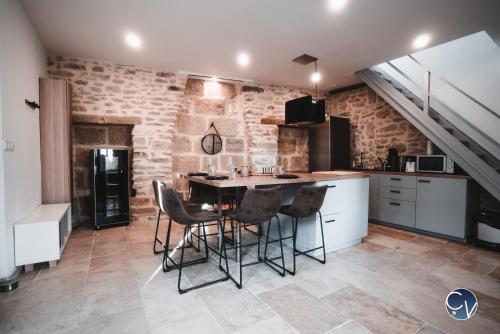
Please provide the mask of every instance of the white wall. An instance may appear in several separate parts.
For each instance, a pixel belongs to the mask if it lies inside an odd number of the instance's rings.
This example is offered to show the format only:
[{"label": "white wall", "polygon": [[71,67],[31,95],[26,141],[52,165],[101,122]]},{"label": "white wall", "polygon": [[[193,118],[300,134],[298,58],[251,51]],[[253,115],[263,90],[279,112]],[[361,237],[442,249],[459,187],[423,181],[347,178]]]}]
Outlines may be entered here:
[{"label": "white wall", "polygon": [[41,203],[41,173],[40,158],[39,117],[38,110],[32,110],[24,104],[24,98],[39,102],[38,78],[45,75],[46,59],[45,52],[24,10],[17,0],[0,0],[0,87],[1,91],[0,104],[1,115],[0,120],[2,140],[15,141],[15,152],[0,152],[0,278],[10,275],[15,269],[13,229],[13,224],[24,217]]},{"label": "white wall", "polygon": [[[431,71],[431,95],[436,96],[458,114],[491,138],[495,143],[500,143],[499,120],[439,78],[444,78],[487,106],[498,114],[500,113],[500,55],[500,49],[491,39],[486,32],[481,32],[412,54],[416,59]],[[423,92],[423,69],[408,57],[401,57],[391,62],[408,76],[418,83],[418,86],[411,83],[390,67],[384,64],[379,67],[409,89],[416,95],[422,98]],[[456,117],[431,97],[431,106],[449,120],[453,122]],[[495,146],[492,142],[485,142],[484,145]]]}]

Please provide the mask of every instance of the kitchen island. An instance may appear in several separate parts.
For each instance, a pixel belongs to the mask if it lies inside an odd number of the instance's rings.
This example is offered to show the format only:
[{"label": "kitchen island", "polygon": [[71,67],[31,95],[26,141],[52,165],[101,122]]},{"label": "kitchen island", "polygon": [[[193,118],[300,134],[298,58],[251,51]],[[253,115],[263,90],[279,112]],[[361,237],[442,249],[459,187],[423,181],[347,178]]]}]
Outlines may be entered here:
[{"label": "kitchen island", "polygon": [[[246,177],[237,176],[236,178],[227,180],[207,180],[203,177],[190,177],[190,181],[216,187],[219,193],[221,189],[244,187],[249,188],[283,186],[283,204],[291,204],[298,190],[303,184],[321,186],[327,184],[328,188],[323,205],[320,210],[322,216],[325,239],[326,252],[333,252],[360,243],[362,238],[367,235],[368,227],[368,209],[369,175],[363,172],[341,171],[329,171],[327,172],[303,173],[294,173],[299,178],[291,179],[281,179],[268,175],[258,175]],[[321,244],[320,215],[318,214],[300,220],[297,236],[297,249],[307,249],[314,248]],[[279,215],[284,236],[291,235],[292,231],[291,217]],[[277,238],[277,230],[271,228],[270,237]],[[291,247],[291,242],[289,238],[285,244]],[[320,255],[320,250],[314,255]],[[267,232],[267,227],[262,230]]]}]

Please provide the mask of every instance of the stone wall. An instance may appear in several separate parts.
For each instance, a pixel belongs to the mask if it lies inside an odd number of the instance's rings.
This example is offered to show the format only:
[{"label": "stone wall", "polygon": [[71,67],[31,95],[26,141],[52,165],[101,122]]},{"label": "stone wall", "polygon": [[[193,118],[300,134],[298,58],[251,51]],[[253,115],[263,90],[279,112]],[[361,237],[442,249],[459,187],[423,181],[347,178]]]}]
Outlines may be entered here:
[{"label": "stone wall", "polygon": [[395,147],[400,154],[425,154],[427,138],[421,133],[393,108],[369,87],[365,87],[345,92],[332,96],[327,99],[328,114],[335,116],[348,117],[351,123],[351,146],[352,158],[359,164],[360,153],[365,152],[364,166],[369,168],[380,167],[377,157],[386,160],[388,148]]},{"label": "stone wall", "polygon": [[286,171],[295,172],[309,172],[309,167],[308,128],[299,128],[279,127],[278,148],[278,160],[281,165],[284,166]]},{"label": "stone wall", "polygon": [[[212,122],[223,141],[222,151],[212,156],[219,171],[226,171],[228,158],[232,156],[234,165],[239,166],[246,165],[246,158],[245,129],[243,123],[243,116],[238,107],[238,95],[240,87],[236,85],[222,82],[214,82],[188,78],[182,106],[177,119],[177,129],[174,137],[173,152],[173,173],[208,171],[208,155],[202,150],[201,142]],[[211,96],[207,96],[206,87],[212,87]],[[212,128],[209,133],[215,133]]]},{"label": "stone wall", "polygon": [[176,128],[177,116],[182,104],[186,82],[185,76],[180,76],[164,71],[83,59],[69,58],[58,56],[48,56],[48,73],[50,77],[70,80],[72,87],[72,116],[86,116],[89,121],[128,123],[136,124],[132,131],[133,153],[133,188],[137,195],[131,199],[131,210],[133,220],[154,218],[155,212],[151,181],[158,178],[172,184],[172,142]]},{"label": "stone wall", "polygon": [[[129,157],[132,157],[132,126],[102,125],[97,124],[93,125],[86,124],[74,123],[72,129],[72,153],[73,165],[72,175],[73,181],[73,200],[72,213],[74,217],[73,221],[77,224],[91,222],[91,193],[92,175],[90,163],[90,151],[96,148],[105,147],[115,149],[127,149],[129,152]],[[129,174],[132,178],[133,170],[130,170]],[[129,168],[131,167],[131,160]]]},{"label": "stone wall", "polygon": [[[273,125],[263,125],[260,123],[262,118],[271,118],[284,119],[285,115],[285,101],[309,94],[309,92],[288,86],[266,85],[255,85],[253,86],[243,86],[241,94],[241,106],[245,121],[249,160],[252,166],[258,168],[271,164],[273,161],[278,159],[278,148],[279,131],[277,126]],[[300,163],[296,158],[289,158],[284,161],[288,169],[297,171],[302,170],[307,170],[306,161],[306,156]],[[303,143],[299,141],[299,145],[303,148]]]},{"label": "stone wall", "polygon": [[[131,200],[131,212],[133,221],[154,219],[156,212],[151,184],[152,179],[160,179],[174,185],[176,174],[207,169],[208,155],[201,151],[201,138],[213,121],[223,139],[223,151],[215,156],[219,170],[226,170],[228,157],[232,155],[235,165],[249,165],[257,169],[279,159],[277,146],[287,151],[279,154],[280,158],[289,170],[306,170],[306,138],[296,139],[297,149],[291,149],[294,135],[285,131],[284,138],[278,146],[279,134],[278,127],[274,125],[262,125],[259,120],[263,117],[284,118],[284,104],[287,100],[306,94],[297,88],[272,85],[242,85],[189,79],[185,76],[149,68],[141,68],[86,59],[72,58],[53,55],[48,58],[48,77],[69,80],[72,86],[72,116],[75,122],[91,124],[132,124],[133,171],[132,190],[136,195]],[[80,160],[75,160],[74,168],[81,177]],[[84,199],[77,201],[82,208]],[[80,192],[80,187],[74,187]],[[304,159],[300,161],[301,154]]]}]

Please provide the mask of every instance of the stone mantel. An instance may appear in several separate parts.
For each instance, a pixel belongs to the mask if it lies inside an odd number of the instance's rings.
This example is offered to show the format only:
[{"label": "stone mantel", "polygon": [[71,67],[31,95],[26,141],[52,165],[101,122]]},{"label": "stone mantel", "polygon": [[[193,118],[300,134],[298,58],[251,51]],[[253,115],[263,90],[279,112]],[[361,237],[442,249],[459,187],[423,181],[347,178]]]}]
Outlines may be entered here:
[{"label": "stone mantel", "polygon": [[108,116],[88,115],[84,115],[72,114],[72,123],[96,124],[122,125],[137,125],[142,124],[142,120],[140,117],[128,116]]}]

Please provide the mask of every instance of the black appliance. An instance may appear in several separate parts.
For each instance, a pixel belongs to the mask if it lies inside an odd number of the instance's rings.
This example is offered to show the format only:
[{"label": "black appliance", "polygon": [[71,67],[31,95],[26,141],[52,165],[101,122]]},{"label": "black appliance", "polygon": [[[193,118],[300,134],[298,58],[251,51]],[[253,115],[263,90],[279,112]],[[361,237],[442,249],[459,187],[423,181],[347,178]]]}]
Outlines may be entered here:
[{"label": "black appliance", "polygon": [[91,167],[93,179],[92,186],[92,200],[93,218],[94,226],[98,229],[102,227],[129,224],[130,220],[129,203],[129,173],[128,150],[121,150],[105,148],[91,150],[90,154],[91,160]]},{"label": "black appliance", "polygon": [[320,100],[316,101],[312,99],[312,96],[306,96],[285,102],[285,124],[292,125],[308,125],[321,123],[325,122],[325,100]]},{"label": "black appliance", "polygon": [[322,171],[338,169],[350,169],[350,161],[351,157],[350,146],[350,124],[348,118],[336,117],[331,117],[323,123],[309,126],[309,168],[311,172],[318,171]]},{"label": "black appliance", "polygon": [[397,149],[393,148],[389,148],[388,151],[388,160],[387,158],[388,164],[388,170],[391,171],[400,171],[399,160]]}]

